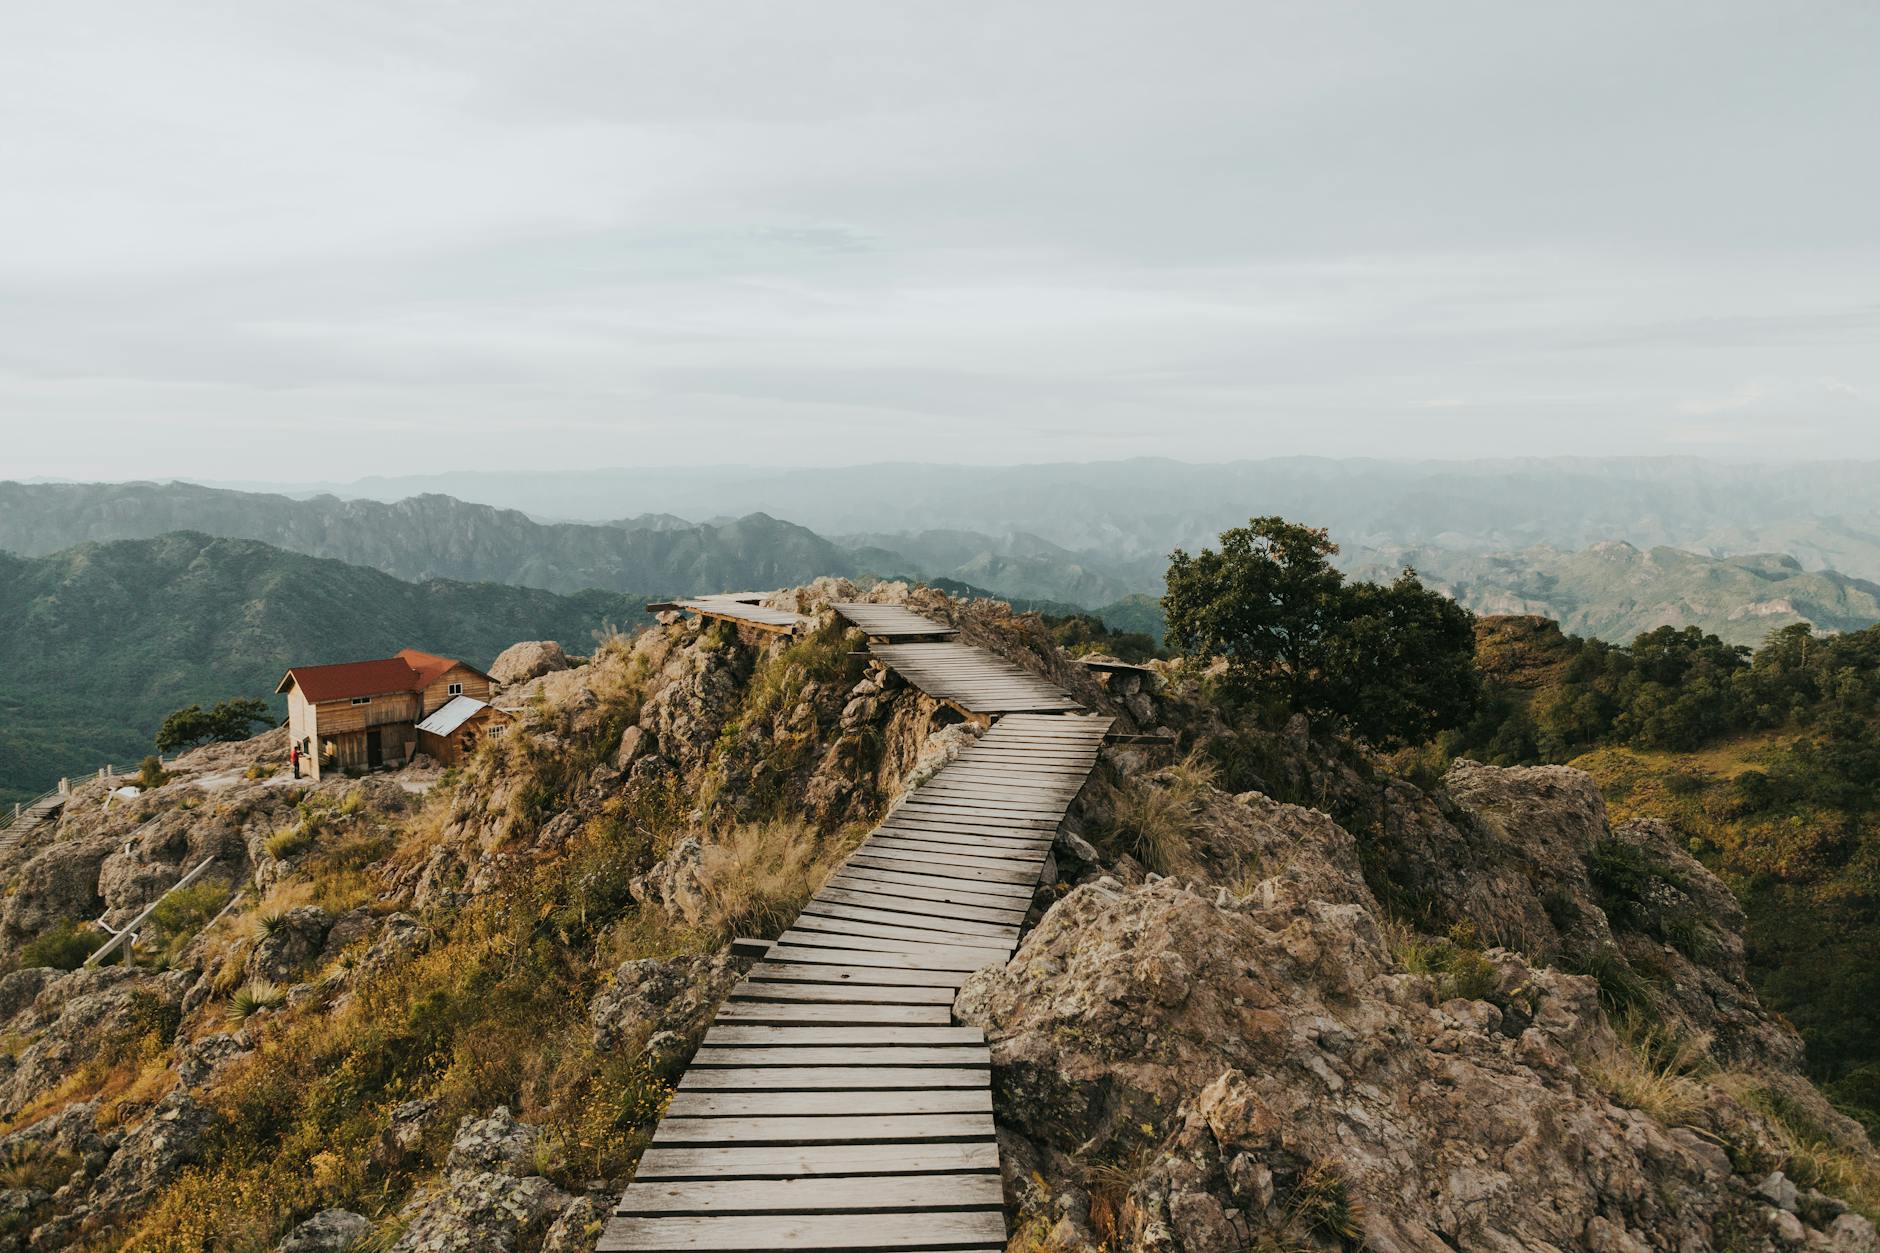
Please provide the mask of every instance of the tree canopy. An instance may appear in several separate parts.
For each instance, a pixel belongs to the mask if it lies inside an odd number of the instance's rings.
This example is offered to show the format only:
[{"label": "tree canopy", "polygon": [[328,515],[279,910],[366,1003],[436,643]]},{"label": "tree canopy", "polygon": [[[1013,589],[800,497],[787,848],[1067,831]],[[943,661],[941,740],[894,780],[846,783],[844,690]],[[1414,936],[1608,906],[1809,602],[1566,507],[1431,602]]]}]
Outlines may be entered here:
[{"label": "tree canopy", "polygon": [[1164,602],[1170,644],[1191,656],[1223,658],[1229,685],[1285,710],[1338,721],[1378,745],[1416,742],[1466,719],[1474,708],[1479,682],[1473,663],[1475,641],[1472,615],[1448,598],[1425,587],[1409,568],[1393,584],[1348,583],[1329,560],[1338,550],[1326,531],[1267,515],[1221,534],[1219,550],[1172,553]]},{"label": "tree canopy", "polygon": [[159,752],[172,752],[210,742],[247,739],[255,724],[273,722],[273,716],[266,702],[256,698],[238,698],[219,702],[207,711],[195,703],[168,715],[160,725],[155,740]]}]

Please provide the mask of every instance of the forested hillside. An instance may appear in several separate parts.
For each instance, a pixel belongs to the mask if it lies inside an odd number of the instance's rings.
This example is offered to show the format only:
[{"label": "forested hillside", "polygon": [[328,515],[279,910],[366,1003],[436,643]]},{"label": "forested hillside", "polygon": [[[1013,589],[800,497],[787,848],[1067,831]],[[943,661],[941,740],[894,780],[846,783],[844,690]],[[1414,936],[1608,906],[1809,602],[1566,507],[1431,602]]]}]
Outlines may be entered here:
[{"label": "forested hillside", "polygon": [[281,551],[263,543],[180,533],[147,540],[85,545],[38,559],[0,553],[0,802],[39,792],[64,775],[87,774],[106,761],[128,765],[151,750],[151,737],[165,713],[184,705],[236,696],[268,697],[286,666],[384,656],[406,645],[458,656],[482,666],[516,639],[554,638],[576,653],[591,652],[598,631],[644,620],[643,597],[591,592],[570,596],[491,583],[405,582],[373,570]]},{"label": "forested hillside", "polygon": [[[1872,1124],[1880,1103],[1880,922],[1880,627],[1820,638],[1801,625],[1782,629],[1753,651],[1692,629],[1652,631],[1623,646],[1567,635],[1554,622],[1532,617],[1490,617],[1478,622],[1478,664],[1485,678],[1485,701],[1471,724],[1406,757],[1430,776],[1456,756],[1498,764],[1566,762],[1588,771],[1601,785],[1616,816],[1658,820],[1735,891],[1749,917],[1746,938],[1750,971],[1764,997],[1802,1029],[1813,1073]],[[1613,875],[1650,881],[1651,867],[1614,866]]]}]

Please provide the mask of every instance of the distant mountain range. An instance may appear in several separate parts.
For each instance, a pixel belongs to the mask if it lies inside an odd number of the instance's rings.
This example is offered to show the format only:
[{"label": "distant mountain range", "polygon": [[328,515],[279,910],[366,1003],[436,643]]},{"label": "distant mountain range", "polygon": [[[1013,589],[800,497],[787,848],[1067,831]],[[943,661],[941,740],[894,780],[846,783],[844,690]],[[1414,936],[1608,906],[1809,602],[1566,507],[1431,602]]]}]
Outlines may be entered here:
[{"label": "distant mountain range", "polygon": [[622,506],[694,518],[761,511],[832,536],[865,536],[892,549],[903,534],[928,530],[1027,535],[1072,553],[1079,563],[1143,589],[1131,563],[1147,561],[1157,577],[1170,548],[1196,546],[1252,515],[1274,513],[1329,528],[1350,555],[1371,548],[1423,547],[1470,551],[1515,551],[1543,545],[1571,552],[1614,538],[1643,548],[1676,547],[1707,556],[1787,552],[1809,570],[1828,569],[1880,581],[1880,462],[1739,465],[1692,458],[1572,458],[1410,462],[1295,457],[1205,465],[1158,459],[1000,467],[892,463],[827,469],[705,468],[607,469],[548,473],[497,471],[370,479],[325,488],[340,495],[395,499],[432,491],[562,519],[619,517]]},{"label": "distant mountain range", "polygon": [[572,596],[493,583],[405,582],[375,570],[288,552],[254,541],[179,532],[157,538],[81,545],[50,556],[22,557],[0,552],[0,800],[43,790],[62,776],[88,773],[107,760],[130,765],[149,752],[157,724],[173,708],[235,696],[268,697],[287,666],[385,656],[408,645],[486,665],[508,644],[531,638],[557,639],[572,651],[591,651],[597,631],[644,622],[643,596],[588,591]]},{"label": "distant mountain range", "polygon": [[[300,498],[182,484],[0,484],[0,794],[145,752],[157,719],[180,704],[269,689],[286,664],[385,654],[408,644],[485,661],[518,638],[548,637],[581,649],[603,623],[634,624],[649,598],[797,584],[820,575],[918,577],[963,594],[993,594],[1048,613],[1094,612],[1115,628],[1161,635],[1162,538],[1200,547],[1252,513],[1273,509],[1306,522],[1354,525],[1339,560],[1354,577],[1389,578],[1405,564],[1476,612],[1545,614],[1574,632],[1623,641],[1658,625],[1695,625],[1746,645],[1793,621],[1846,631],[1880,620],[1880,584],[1785,554],[1714,555],[1600,537],[1577,548],[1543,542],[1496,550],[1490,538],[1572,530],[1560,495],[1583,474],[1577,463],[1419,470],[1368,463],[1296,463],[1300,481],[1278,491],[1269,462],[1236,468],[1144,463],[980,471],[1011,490],[995,498],[943,466],[933,472],[965,493],[958,501],[893,467],[877,469],[907,497],[892,511],[877,497],[887,486],[840,470],[797,479],[806,491],[795,503],[811,516],[859,518],[872,483],[875,527],[826,535],[766,513],[695,523],[662,509],[672,494],[615,500],[610,522],[542,522],[519,511],[432,494],[392,502],[321,495]],[[1631,531],[1675,531],[1727,513],[1732,501],[1699,499],[1714,466],[1680,477],[1656,462],[1609,483],[1588,463],[1584,496],[1590,517],[1618,517],[1668,481],[1673,488],[1659,514],[1631,514]],[[1782,524],[1792,536],[1814,536],[1813,562],[1837,549],[1858,558],[1868,523],[1797,513]],[[1746,493],[1745,517],[1798,505],[1788,487]],[[1855,477],[1825,475],[1819,505],[1858,504]],[[1265,486],[1236,505],[1205,494],[1225,490],[1238,473]],[[894,529],[893,522],[927,521],[929,505],[944,519],[973,518],[980,526]],[[1156,501],[1192,479],[1184,508],[1156,512]],[[1097,547],[1071,548],[1052,537],[1083,533]],[[1739,538],[1780,528],[1768,521],[1738,526]],[[1522,474],[1534,501],[1520,509]]]}]

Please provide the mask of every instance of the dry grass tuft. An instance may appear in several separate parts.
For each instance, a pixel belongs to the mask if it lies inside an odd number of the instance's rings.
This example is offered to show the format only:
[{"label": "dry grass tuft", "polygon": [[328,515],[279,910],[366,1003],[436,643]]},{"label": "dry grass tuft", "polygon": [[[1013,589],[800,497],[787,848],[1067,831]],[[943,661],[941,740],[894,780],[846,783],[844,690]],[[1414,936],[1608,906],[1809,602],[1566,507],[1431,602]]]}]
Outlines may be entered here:
[{"label": "dry grass tuft", "polygon": [[1188,853],[1203,800],[1218,778],[1215,766],[1197,751],[1152,777],[1131,780],[1116,794],[1111,833],[1120,847],[1149,869],[1164,874],[1176,873],[1190,860]]},{"label": "dry grass tuft", "polygon": [[793,921],[823,878],[816,854],[818,841],[813,831],[798,822],[776,821],[737,826],[720,841],[703,848],[698,872],[708,904],[701,926],[723,939],[742,934],[774,939]]},{"label": "dry grass tuft", "polygon": [[1716,1072],[1709,1055],[1708,1035],[1684,1035],[1638,1011],[1629,1011],[1614,1021],[1615,1046],[1583,1063],[1582,1071],[1603,1091],[1618,1103],[1643,1111],[1668,1127],[1689,1123],[1703,1107],[1706,1089],[1705,1077]]}]

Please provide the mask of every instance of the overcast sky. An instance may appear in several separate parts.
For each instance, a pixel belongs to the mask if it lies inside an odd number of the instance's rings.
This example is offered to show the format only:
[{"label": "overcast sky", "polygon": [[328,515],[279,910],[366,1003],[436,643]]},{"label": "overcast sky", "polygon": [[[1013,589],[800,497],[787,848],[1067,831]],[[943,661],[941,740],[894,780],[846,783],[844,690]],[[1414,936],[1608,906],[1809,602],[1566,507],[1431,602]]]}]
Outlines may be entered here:
[{"label": "overcast sky", "polygon": [[65,0],[4,6],[0,38],[0,476],[332,479],[435,469],[667,464],[1082,460],[1151,454],[1205,460],[1287,453],[1453,456],[1565,453],[1696,453],[1728,457],[1880,456],[1880,6],[1864,0],[1625,3],[902,2],[720,3]]}]

